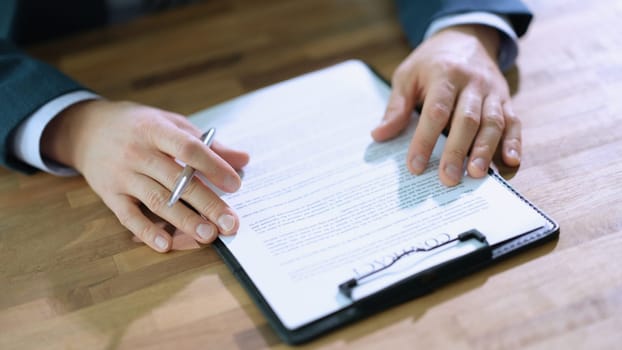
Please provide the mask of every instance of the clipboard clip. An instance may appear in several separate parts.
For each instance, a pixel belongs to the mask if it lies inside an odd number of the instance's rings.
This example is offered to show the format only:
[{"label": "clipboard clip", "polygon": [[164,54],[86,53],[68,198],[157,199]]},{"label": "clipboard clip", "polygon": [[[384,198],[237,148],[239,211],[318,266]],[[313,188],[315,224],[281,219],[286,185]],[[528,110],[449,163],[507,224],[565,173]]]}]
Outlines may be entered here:
[{"label": "clipboard clip", "polygon": [[[434,243],[430,244],[426,241],[426,247],[413,247],[393,257],[391,261],[383,266],[375,269],[367,273],[344,282],[338,286],[339,292],[349,298],[352,298],[352,291],[358,286],[365,282],[363,281],[389,268],[402,258],[417,252],[427,252],[432,251],[456,241],[466,241],[470,239],[475,239],[486,244],[486,249],[489,253],[490,249],[484,234],[475,229],[473,229],[459,234],[452,239],[447,233],[442,235],[448,238],[445,240],[432,239]],[[447,263],[460,263],[462,256]],[[463,257],[468,257],[474,253],[478,253],[478,249],[476,251],[466,255]]]}]

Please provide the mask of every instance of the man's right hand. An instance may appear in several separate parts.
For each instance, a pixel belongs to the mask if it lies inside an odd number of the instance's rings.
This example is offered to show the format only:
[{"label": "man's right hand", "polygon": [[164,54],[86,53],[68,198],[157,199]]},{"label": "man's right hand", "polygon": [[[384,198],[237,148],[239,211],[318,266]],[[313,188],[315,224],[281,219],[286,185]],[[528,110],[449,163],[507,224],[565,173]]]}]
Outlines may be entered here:
[{"label": "man's right hand", "polygon": [[233,234],[238,231],[239,221],[233,210],[195,176],[181,198],[192,208],[179,201],[169,208],[166,203],[182,168],[174,159],[178,159],[193,167],[217,187],[226,192],[235,192],[241,186],[241,180],[236,171],[248,163],[248,154],[230,149],[216,142],[209,148],[200,142],[201,132],[184,117],[170,112],[128,102],[114,102],[103,100],[92,100],[79,103],[65,110],[46,127],[41,143],[43,156],[72,167],[82,173],[89,184],[125,227],[156,251],[165,252],[171,249],[172,238],[166,231],[148,218],[140,209],[141,203],[149,210],[199,242],[206,243],[212,242],[219,234]]}]

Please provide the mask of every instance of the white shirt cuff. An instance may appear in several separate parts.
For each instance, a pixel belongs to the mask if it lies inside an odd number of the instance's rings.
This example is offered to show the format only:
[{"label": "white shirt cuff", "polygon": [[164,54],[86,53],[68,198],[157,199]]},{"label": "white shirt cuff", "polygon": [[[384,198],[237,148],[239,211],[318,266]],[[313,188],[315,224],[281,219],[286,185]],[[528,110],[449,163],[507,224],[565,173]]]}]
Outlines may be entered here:
[{"label": "white shirt cuff", "polygon": [[518,38],[507,17],[487,12],[470,12],[467,13],[443,16],[433,21],[428,28],[424,36],[425,40],[426,39],[439,31],[452,26],[470,24],[477,24],[486,25],[497,29],[502,33],[499,51],[498,62],[500,69],[504,71],[510,68],[514,63],[518,55]]},{"label": "white shirt cuff", "polygon": [[78,174],[75,170],[71,168],[42,157],[40,147],[42,135],[45,128],[54,117],[70,106],[79,102],[87,100],[100,98],[99,96],[87,91],[82,90],[65,94],[50,101],[38,109],[30,116],[17,128],[13,141],[13,152],[16,157],[22,161],[32,166],[49,173],[61,176],[69,176]]}]

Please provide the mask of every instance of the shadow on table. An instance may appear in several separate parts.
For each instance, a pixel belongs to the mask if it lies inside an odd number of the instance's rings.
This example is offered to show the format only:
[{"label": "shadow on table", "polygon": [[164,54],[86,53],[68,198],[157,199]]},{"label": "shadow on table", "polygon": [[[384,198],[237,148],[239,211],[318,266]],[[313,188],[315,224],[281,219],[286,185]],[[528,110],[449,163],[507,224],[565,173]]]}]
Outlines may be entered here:
[{"label": "shadow on table", "polygon": [[[83,343],[94,345],[93,348],[115,349],[127,345],[154,345],[148,339],[165,338],[167,326],[176,331],[175,323],[185,326],[183,315],[168,322],[164,318],[175,314],[174,309],[177,305],[184,305],[183,298],[187,295],[196,296],[196,286],[189,286],[204,276],[192,270],[220,262],[214,250],[209,248],[170,252],[166,254],[159,254],[133,239],[133,235],[120,225],[114,216],[102,203],[98,202],[63,210],[68,216],[50,218],[43,211],[34,215],[41,216],[39,222],[46,223],[39,234],[40,245],[37,258],[24,259],[33,267],[44,266],[36,281],[30,282],[39,285],[46,285],[48,289],[43,296],[53,304],[59,320],[51,324],[47,336],[51,342],[58,341],[65,344],[69,338],[78,346]],[[56,226],[56,230],[45,229],[47,225]],[[166,225],[166,230],[173,234],[173,228]],[[207,276],[216,279],[220,276]],[[201,283],[206,284],[204,278]]]}]

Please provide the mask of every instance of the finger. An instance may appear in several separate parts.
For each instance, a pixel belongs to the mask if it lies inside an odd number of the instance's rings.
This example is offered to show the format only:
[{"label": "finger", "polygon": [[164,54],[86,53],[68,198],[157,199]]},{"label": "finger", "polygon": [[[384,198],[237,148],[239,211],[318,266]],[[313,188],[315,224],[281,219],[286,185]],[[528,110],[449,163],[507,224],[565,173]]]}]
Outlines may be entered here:
[{"label": "finger", "polygon": [[481,93],[475,89],[467,88],[461,93],[457,103],[451,127],[440,162],[440,178],[443,183],[448,186],[452,186],[459,183],[464,172],[463,167],[465,159],[476,135],[480,126],[482,107],[482,100]]},{"label": "finger", "polygon": [[425,169],[438,138],[450,119],[456,98],[457,91],[457,87],[446,79],[433,85],[425,99],[421,115],[408,151],[407,162],[410,171],[415,174],[421,174]]},{"label": "finger", "polygon": [[503,135],[502,158],[506,165],[516,167],[520,164],[521,160],[522,148],[521,122],[517,115],[514,112],[510,101],[506,101],[503,105],[503,113],[506,125],[504,134]]},{"label": "finger", "polygon": [[[207,221],[184,205],[178,202],[171,209],[167,206],[163,208],[162,198],[167,203],[171,192],[182,169],[179,165],[162,155],[151,157],[146,169],[138,168],[144,174],[148,174],[153,180],[146,177],[140,178],[127,186],[126,191],[143,202],[152,211],[184,232],[190,234],[202,242],[211,242],[216,236],[216,232],[209,232],[209,227],[198,226],[207,222],[215,223],[222,234],[231,234],[237,231],[238,220],[232,209],[227,206],[223,201],[197,178],[193,177],[182,194],[182,198],[200,213],[206,217]],[[189,211],[180,212],[176,205],[180,205]],[[193,212],[195,217],[190,217]]]},{"label": "finger", "polygon": [[[218,141],[214,140],[211,146],[211,149],[228,163],[235,169],[240,169],[247,165],[249,160],[249,156],[248,153],[236,150],[224,145]],[[176,114],[171,113],[173,122],[180,128],[187,131],[191,134],[197,137],[201,137],[201,131],[184,117]]]},{"label": "finger", "polygon": [[[190,235],[196,240],[203,243],[208,243],[214,240],[217,235],[217,230],[213,224],[189,208],[181,202],[176,202],[171,208],[166,204],[170,195],[170,191],[154,180],[144,175],[138,175],[129,188],[129,194],[141,201],[150,211],[174,226],[186,234]],[[199,186],[202,187],[197,179],[193,179],[194,184],[190,184],[195,187]],[[207,188],[203,189],[208,192]]]},{"label": "finger", "polygon": [[467,168],[469,175],[476,178],[483,177],[487,172],[502,135],[505,128],[505,121],[503,115],[501,100],[498,96],[490,95],[485,98],[483,106],[481,125],[471,150],[471,156]]},{"label": "finger", "polygon": [[[224,234],[232,234],[238,231],[239,221],[237,216],[231,208],[216,194],[207,187],[198,178],[193,177],[188,185],[182,194],[182,198],[202,215],[210,222],[216,224],[218,231]],[[148,174],[155,180],[153,184],[157,182],[157,186],[147,187],[141,182],[136,182],[128,185],[126,191],[142,201],[153,212],[159,215],[169,208],[165,207],[177,177],[181,171],[181,167],[162,156],[162,158],[151,162]],[[183,232],[195,232],[193,231],[187,231],[178,226]]]},{"label": "finger", "polygon": [[181,129],[186,131],[199,139],[203,132],[199,128],[190,122],[187,118],[182,115],[177,114],[172,112],[162,111],[167,114],[167,115],[173,122],[176,125]]},{"label": "finger", "polygon": [[181,160],[203,174],[209,181],[222,190],[226,192],[235,192],[241,186],[241,180],[233,168],[223,159],[193,135],[187,133],[167,125],[160,125],[153,129],[154,136],[150,138],[155,146],[163,152],[173,157]]},{"label": "finger", "polygon": [[214,141],[211,148],[215,152],[227,162],[235,169],[240,169],[247,165],[249,161],[249,157],[248,153],[232,149],[220,143],[221,142]]},{"label": "finger", "polygon": [[163,228],[159,227],[150,220],[143,214],[134,200],[126,196],[118,195],[115,198],[107,200],[107,204],[115,214],[122,225],[153,249],[159,252],[167,252],[171,246],[172,238]]},{"label": "finger", "polygon": [[402,131],[409,124],[414,107],[417,99],[414,89],[415,83],[411,74],[409,74],[410,70],[403,65],[397,69],[393,77],[392,89],[386,109],[381,122],[372,132],[372,136],[374,140],[380,142],[394,137]]},{"label": "finger", "polygon": [[406,128],[409,123],[414,106],[414,102],[411,101],[412,97],[408,98],[406,94],[394,88],[391,93],[382,121],[371,133],[373,139],[378,142],[384,141],[397,136],[400,132]]},{"label": "finger", "polygon": [[217,226],[219,232],[225,235],[228,235],[236,233],[239,227],[239,219],[233,210],[217,195],[211,191],[202,192],[202,195],[194,195],[193,191],[198,189],[203,186],[199,179],[194,178],[192,183],[196,183],[196,186],[189,186],[182,198],[200,213]]}]

